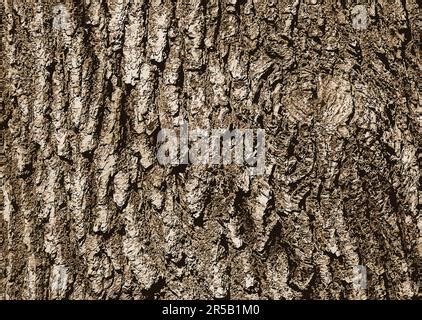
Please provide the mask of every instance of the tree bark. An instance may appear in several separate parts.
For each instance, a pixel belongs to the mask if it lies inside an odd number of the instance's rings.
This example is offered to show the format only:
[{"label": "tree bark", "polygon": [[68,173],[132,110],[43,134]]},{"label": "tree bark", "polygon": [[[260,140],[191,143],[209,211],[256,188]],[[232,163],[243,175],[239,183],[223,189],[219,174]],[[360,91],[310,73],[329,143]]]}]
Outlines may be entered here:
[{"label": "tree bark", "polygon": [[[32,2],[5,0],[2,5],[2,107],[1,112],[3,213],[0,217],[0,299],[194,299],[198,298],[271,299],[418,299],[422,247],[420,207],[420,156],[422,113],[419,94],[420,73],[420,8],[415,0],[217,0],[61,1]],[[156,160],[156,135],[161,128],[177,128],[183,120],[192,128],[237,128],[266,129],[266,175],[250,177],[243,166],[161,166]],[[367,285],[355,287],[356,266],[363,266],[367,273]]]}]

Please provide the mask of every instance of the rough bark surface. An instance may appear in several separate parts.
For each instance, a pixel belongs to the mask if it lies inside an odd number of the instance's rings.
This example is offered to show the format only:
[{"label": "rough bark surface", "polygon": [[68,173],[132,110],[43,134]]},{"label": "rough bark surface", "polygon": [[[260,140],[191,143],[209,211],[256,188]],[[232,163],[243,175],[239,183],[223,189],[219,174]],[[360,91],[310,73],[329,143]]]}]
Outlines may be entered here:
[{"label": "rough bark surface", "polygon": [[[422,112],[419,93],[421,76],[420,49],[421,12],[416,0],[228,0],[62,1],[2,1],[1,73],[2,81],[1,138],[4,145],[1,156],[2,210],[0,217],[0,299],[146,299],[240,298],[249,299],[414,299],[419,297],[421,241],[420,182]],[[177,128],[183,119],[193,128],[261,128],[266,130],[266,175],[249,177],[241,166],[161,166],[156,159],[156,135],[161,128]],[[353,287],[353,268],[360,264],[367,268],[367,289]]]}]

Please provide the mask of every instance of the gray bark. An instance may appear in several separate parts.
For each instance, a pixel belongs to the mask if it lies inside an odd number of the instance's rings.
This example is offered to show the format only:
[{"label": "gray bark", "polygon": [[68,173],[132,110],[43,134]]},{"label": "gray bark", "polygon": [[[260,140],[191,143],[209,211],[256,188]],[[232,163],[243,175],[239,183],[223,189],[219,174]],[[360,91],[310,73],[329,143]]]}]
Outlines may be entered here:
[{"label": "gray bark", "polygon": [[[30,2],[5,0],[2,4],[2,86],[1,133],[5,148],[2,152],[2,214],[0,218],[0,299],[179,299],[208,298],[261,299],[417,299],[419,290],[422,221],[420,215],[420,156],[422,113],[419,94],[420,72],[420,8],[415,0],[326,1],[321,0],[101,1]],[[162,166],[156,161],[156,133],[162,128],[175,128],[184,119],[194,128],[262,128],[266,130],[266,175],[249,177],[242,166]],[[367,268],[367,288],[354,288],[354,269],[360,264]]]}]

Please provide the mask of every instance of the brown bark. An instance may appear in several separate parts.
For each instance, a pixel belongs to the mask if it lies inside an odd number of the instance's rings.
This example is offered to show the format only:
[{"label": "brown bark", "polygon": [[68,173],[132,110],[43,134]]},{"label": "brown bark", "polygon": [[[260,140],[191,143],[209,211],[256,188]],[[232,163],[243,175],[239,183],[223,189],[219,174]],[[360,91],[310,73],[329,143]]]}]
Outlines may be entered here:
[{"label": "brown bark", "polygon": [[[28,2],[7,0],[2,3],[2,93],[1,125],[5,146],[2,168],[3,210],[0,220],[0,299],[145,299],[229,298],[238,299],[412,299],[418,298],[421,245],[420,180],[421,110],[419,92],[420,73],[420,9],[415,0],[326,1],[321,0],[101,1]],[[175,128],[184,119],[194,128],[262,128],[266,130],[266,175],[249,177],[242,166],[159,166],[156,157],[156,133],[162,128]],[[358,264],[367,267],[367,289],[353,287],[353,270]]]}]

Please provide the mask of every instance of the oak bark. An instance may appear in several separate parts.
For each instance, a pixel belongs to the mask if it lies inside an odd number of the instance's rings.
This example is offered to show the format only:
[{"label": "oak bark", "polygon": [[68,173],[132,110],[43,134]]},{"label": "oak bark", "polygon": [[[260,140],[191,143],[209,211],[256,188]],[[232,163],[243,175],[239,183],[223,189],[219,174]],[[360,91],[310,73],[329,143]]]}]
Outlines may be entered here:
[{"label": "oak bark", "polygon": [[[420,75],[420,7],[415,0],[267,0],[243,0],[47,1],[4,1],[2,5],[2,107],[1,111],[3,208],[0,218],[0,299],[187,299],[200,298],[269,299],[417,299],[419,292],[421,242],[420,187],[421,106],[419,93]],[[156,159],[156,133],[163,128],[177,128],[184,119],[193,128],[263,128],[266,133],[266,175],[249,177],[243,166],[161,166]],[[358,264],[367,267],[367,288],[354,288],[353,271]]]}]

